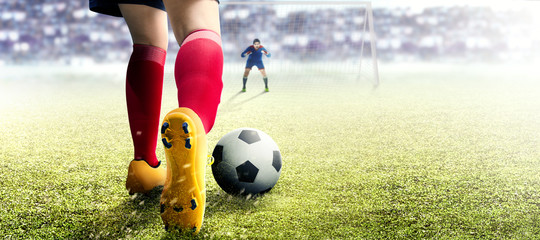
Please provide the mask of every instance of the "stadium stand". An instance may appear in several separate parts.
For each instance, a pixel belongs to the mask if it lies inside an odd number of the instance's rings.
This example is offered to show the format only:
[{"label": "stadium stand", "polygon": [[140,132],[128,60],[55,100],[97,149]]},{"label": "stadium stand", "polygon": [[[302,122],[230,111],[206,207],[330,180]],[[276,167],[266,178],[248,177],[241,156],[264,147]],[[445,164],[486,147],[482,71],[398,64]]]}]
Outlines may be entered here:
[{"label": "stadium stand", "polygon": [[[431,7],[418,12],[407,8],[374,8],[375,29],[377,36],[378,57],[382,61],[486,61],[528,61],[540,48],[540,36],[530,37],[533,16],[528,13],[514,10],[496,11],[487,7]],[[48,0],[9,1],[0,0],[0,64],[23,64],[43,62],[57,64],[76,64],[114,62],[126,62],[131,51],[131,41],[128,30],[122,18],[109,17],[88,11],[88,1]],[[301,48],[319,44],[320,49],[347,54],[355,54],[341,49],[354,48],[357,41],[353,33],[348,32],[346,27],[354,18],[348,17],[355,12],[336,12],[321,10],[316,13],[289,12],[287,17],[278,17],[276,11],[254,12],[247,10],[243,14],[248,19],[250,14],[268,14],[264,19],[277,22],[248,22],[262,26],[289,26],[287,20],[301,17],[308,24],[317,24],[322,19],[336,19],[331,35],[336,44],[313,42],[308,38],[301,44],[293,47],[287,37],[291,27],[279,27],[268,32],[268,37],[275,39],[283,39],[281,45],[292,48]],[[226,5],[222,7],[221,16],[223,24],[234,24],[229,18],[233,6]],[[233,45],[224,50],[226,55],[238,55],[245,46]],[[176,52],[177,47],[172,32],[170,38],[170,52]],[[234,32],[223,32],[224,43],[233,36]],[[322,34],[317,31],[312,34]]]}]

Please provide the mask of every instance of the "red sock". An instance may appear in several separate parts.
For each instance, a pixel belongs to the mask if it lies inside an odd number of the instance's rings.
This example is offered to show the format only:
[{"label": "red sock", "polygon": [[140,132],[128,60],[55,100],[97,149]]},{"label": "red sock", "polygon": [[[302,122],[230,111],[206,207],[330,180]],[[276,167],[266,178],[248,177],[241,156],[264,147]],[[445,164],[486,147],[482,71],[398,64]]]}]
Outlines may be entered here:
[{"label": "red sock", "polygon": [[178,97],[179,107],[187,107],[194,111],[200,118],[207,134],[211,130],[214,124],[223,86],[222,80],[223,62],[223,54],[221,46],[221,37],[215,32],[208,30],[197,30],[188,35],[182,44],[177,56],[175,66],[175,77],[178,90]]},{"label": "red sock", "polygon": [[160,163],[156,156],[157,137],[159,125],[163,83],[165,56],[166,58],[166,51],[158,47],[147,45],[134,44],[133,51],[127,68],[126,87],[126,95],[128,114],[131,132],[134,145],[134,159],[144,159],[151,166],[156,167]]}]

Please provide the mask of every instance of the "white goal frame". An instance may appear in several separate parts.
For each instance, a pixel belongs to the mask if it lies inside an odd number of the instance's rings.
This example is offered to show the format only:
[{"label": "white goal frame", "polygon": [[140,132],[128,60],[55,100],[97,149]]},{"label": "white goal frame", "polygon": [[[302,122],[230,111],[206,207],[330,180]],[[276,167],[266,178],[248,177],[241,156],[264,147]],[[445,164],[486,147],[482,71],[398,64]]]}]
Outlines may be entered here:
[{"label": "white goal frame", "polygon": [[[374,87],[378,87],[380,83],[379,79],[378,66],[376,47],[376,36],[374,31],[373,14],[372,6],[370,1],[302,1],[251,1],[247,2],[233,1],[224,1],[219,4],[224,5],[358,5],[365,6],[366,10],[364,15],[363,30],[365,33],[368,27],[369,29],[369,34],[371,50],[371,56],[373,72],[373,81]],[[362,57],[364,53],[364,44],[361,44],[360,55]],[[359,73],[361,73],[362,66],[362,62],[360,59],[359,66]]]}]

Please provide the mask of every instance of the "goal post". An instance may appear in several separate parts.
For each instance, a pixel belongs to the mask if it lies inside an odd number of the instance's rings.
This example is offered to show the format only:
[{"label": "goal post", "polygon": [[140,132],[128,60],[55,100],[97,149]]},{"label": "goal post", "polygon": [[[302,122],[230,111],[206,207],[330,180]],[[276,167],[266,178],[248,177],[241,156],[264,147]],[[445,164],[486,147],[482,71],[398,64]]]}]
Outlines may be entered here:
[{"label": "goal post", "polygon": [[[308,84],[317,83],[322,84],[326,83],[331,84],[367,82],[375,87],[379,86],[379,78],[376,45],[376,35],[374,30],[373,13],[370,1],[252,1],[248,2],[230,1],[222,1],[220,5],[220,15],[224,56],[225,57],[224,76],[225,82],[229,78],[241,78],[246,59],[240,57],[240,53],[250,45],[255,38],[260,39],[263,46],[272,54],[271,58],[262,57],[272,84],[280,83],[284,85],[292,80]],[[257,71],[252,71],[250,78],[259,78]]]}]

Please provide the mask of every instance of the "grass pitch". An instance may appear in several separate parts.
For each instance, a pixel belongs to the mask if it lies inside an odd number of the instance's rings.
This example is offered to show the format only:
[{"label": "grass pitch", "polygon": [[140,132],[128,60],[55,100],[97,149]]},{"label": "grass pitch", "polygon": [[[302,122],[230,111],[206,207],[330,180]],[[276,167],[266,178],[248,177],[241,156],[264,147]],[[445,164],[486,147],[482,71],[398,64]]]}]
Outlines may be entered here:
[{"label": "grass pitch", "polygon": [[[202,232],[196,237],[203,239],[412,239],[423,238],[446,239],[532,239],[540,237],[540,93],[539,74],[525,67],[491,66],[442,66],[421,64],[413,66],[386,66],[381,67],[382,85],[374,92],[369,86],[324,83],[307,87],[293,79],[284,80],[278,73],[270,76],[270,93],[263,93],[263,83],[255,71],[248,83],[248,92],[239,94],[241,79],[227,76],[221,105],[215,127],[209,135],[210,151],[224,133],[240,127],[253,127],[269,133],[280,147],[283,158],[282,175],[275,188],[263,197],[248,199],[229,196],[218,187],[207,166],[207,206]],[[128,196],[124,186],[127,169],[132,153],[124,96],[123,73],[123,69],[112,74],[80,73],[71,70],[51,72],[45,69],[41,74],[0,76],[0,236],[7,239],[27,238],[32,239],[172,239],[178,235],[165,232],[159,215],[159,194]],[[164,92],[163,115],[176,106],[174,81],[169,73]],[[157,156],[165,160],[160,144]]]}]

